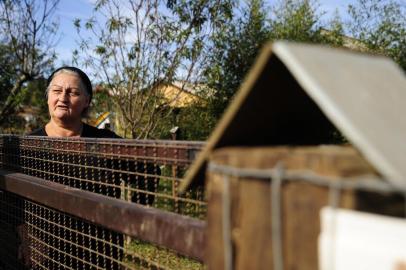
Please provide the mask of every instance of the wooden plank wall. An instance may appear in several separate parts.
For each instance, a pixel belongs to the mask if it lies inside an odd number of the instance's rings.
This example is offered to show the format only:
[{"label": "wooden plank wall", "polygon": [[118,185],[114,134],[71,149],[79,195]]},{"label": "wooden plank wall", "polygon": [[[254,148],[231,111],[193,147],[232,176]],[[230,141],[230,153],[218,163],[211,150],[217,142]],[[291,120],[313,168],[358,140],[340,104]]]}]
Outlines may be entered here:
[{"label": "wooden plank wall", "polygon": [[[206,262],[209,269],[273,269],[273,259],[271,227],[271,193],[270,180],[229,177],[230,222],[229,230],[224,230],[222,226],[227,225],[223,204],[227,199],[225,175],[209,171],[207,177],[208,215]],[[217,150],[210,158],[210,162],[221,165],[226,165],[238,168],[244,168],[269,169],[281,162],[286,170],[309,170],[321,176],[337,177],[344,178],[368,175],[380,176],[357,151],[350,147],[330,146],[318,147],[288,147],[226,148]],[[297,270],[313,270],[318,269],[318,250],[317,243],[320,230],[319,210],[328,203],[328,188],[308,183],[295,181],[283,183],[281,195],[283,258],[284,269]],[[352,190],[342,191],[339,203],[339,207],[374,212],[378,212],[401,216],[404,212],[404,207],[403,197],[389,194],[359,193]],[[227,235],[231,236],[231,246],[226,243]],[[231,263],[227,261],[227,254],[232,254]],[[378,209],[374,206],[377,200],[382,207]]]}]

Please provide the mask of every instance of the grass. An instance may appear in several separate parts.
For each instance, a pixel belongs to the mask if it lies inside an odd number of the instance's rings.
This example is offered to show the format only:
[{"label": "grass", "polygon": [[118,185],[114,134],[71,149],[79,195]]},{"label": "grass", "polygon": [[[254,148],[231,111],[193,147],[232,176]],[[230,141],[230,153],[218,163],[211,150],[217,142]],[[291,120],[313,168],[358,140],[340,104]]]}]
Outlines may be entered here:
[{"label": "grass", "polygon": [[[156,188],[156,193],[152,207],[198,219],[204,219],[206,215],[206,205],[201,203],[204,201],[204,189],[200,188],[186,191],[184,195],[179,195],[177,188],[179,183],[172,179],[174,173],[171,166],[164,166],[161,170],[161,177]],[[122,199],[127,200],[129,196],[128,189],[122,186]],[[176,173],[178,178],[184,173],[183,170],[178,169]],[[181,201],[185,198],[192,201]]]},{"label": "grass", "polygon": [[136,269],[187,269],[196,270],[205,269],[204,264],[192,259],[179,255],[174,252],[167,249],[158,247],[142,241],[132,239],[131,243],[126,246],[126,250],[128,250],[125,262],[129,267],[133,267]]},{"label": "grass", "polygon": [[[206,215],[206,206],[191,202],[185,202],[180,200],[176,200],[176,198],[170,199],[158,196],[156,196],[155,201],[153,205],[156,208],[188,216],[193,218],[204,219]],[[171,180],[161,179],[158,188],[158,194],[172,194],[173,189]],[[202,201],[202,199],[198,199],[199,197],[203,197],[203,191],[197,190],[187,191],[183,198],[192,199],[198,201]]]},{"label": "grass", "polygon": [[[206,269],[204,264],[192,259],[180,255],[175,252],[162,247],[158,247],[149,243],[135,239],[131,239],[130,243],[127,243],[125,247],[126,251],[126,255],[124,261],[129,268],[138,269],[192,269],[190,270]],[[156,196],[152,207],[172,212],[182,215],[185,215],[193,218],[204,219],[206,215],[206,206],[190,202],[184,202],[180,201],[175,198],[165,198],[160,196]],[[173,180],[164,177],[171,177],[173,174],[171,166],[166,166],[161,169],[161,176],[163,176],[160,180],[157,189],[157,194],[161,194],[172,195],[173,189],[174,187]],[[204,189],[188,191],[183,197],[201,201],[204,195],[203,190]],[[177,176],[182,175],[183,171],[178,170]]]}]

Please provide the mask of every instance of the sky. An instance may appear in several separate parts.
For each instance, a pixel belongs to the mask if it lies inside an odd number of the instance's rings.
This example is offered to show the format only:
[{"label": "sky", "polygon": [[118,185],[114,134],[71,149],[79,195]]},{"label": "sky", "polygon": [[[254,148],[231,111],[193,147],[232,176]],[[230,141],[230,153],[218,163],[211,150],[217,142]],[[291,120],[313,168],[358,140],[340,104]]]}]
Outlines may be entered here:
[{"label": "sky", "polygon": [[91,17],[93,6],[92,1],[86,0],[61,0],[57,10],[54,16],[59,20],[59,30],[57,34],[59,42],[57,44],[56,51],[58,56],[57,65],[67,64],[71,64],[71,58],[73,50],[78,47],[76,40],[79,39],[77,35],[76,30],[73,25],[73,21],[77,18],[84,19]]},{"label": "sky", "polygon": [[[61,0],[57,10],[55,16],[59,21],[59,30],[57,34],[59,38],[56,47],[57,56],[58,56],[56,64],[57,66],[65,64],[71,64],[72,51],[78,47],[77,42],[78,37],[75,29],[73,25],[74,18],[84,19],[88,18],[92,15],[93,4],[96,0]],[[330,18],[337,9],[342,19],[345,19],[345,13],[348,5],[355,1],[353,0],[318,0],[321,10],[323,10],[327,13],[323,16],[326,19]],[[271,4],[278,0],[267,0]]]}]

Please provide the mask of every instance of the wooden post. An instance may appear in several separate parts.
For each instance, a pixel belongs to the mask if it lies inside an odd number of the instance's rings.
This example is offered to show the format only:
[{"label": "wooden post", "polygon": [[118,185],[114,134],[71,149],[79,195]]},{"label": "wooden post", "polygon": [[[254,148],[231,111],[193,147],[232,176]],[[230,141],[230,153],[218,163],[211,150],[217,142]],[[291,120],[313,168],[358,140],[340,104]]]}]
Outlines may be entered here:
[{"label": "wooden post", "polygon": [[[206,261],[209,269],[273,269],[271,202],[271,180],[248,178],[229,178],[229,197],[230,207],[229,220],[224,215],[224,204],[227,192],[225,181],[225,176],[219,173],[209,172],[207,179],[208,211],[208,219]],[[307,170],[321,176],[338,177],[342,178],[369,175],[378,175],[375,171],[360,155],[357,151],[350,147],[326,146],[291,148],[287,147],[261,148],[231,148],[219,149],[211,156],[210,161],[216,164],[242,168],[268,169],[273,168],[281,162],[286,170]],[[283,183],[281,194],[283,263],[285,269],[313,270],[318,269],[318,250],[317,243],[320,230],[319,210],[328,204],[329,188],[308,183],[295,181]],[[377,208],[369,207],[368,196],[362,196],[351,190],[341,191],[338,207],[375,212]],[[379,195],[383,205],[391,205],[380,212],[392,211],[391,215],[403,215],[403,201],[394,199],[393,195]],[[227,256],[231,253],[232,257],[231,264],[227,263]],[[229,232],[223,225],[229,221]],[[231,243],[227,243],[227,233],[231,238]],[[369,196],[373,202],[376,196]]]}]

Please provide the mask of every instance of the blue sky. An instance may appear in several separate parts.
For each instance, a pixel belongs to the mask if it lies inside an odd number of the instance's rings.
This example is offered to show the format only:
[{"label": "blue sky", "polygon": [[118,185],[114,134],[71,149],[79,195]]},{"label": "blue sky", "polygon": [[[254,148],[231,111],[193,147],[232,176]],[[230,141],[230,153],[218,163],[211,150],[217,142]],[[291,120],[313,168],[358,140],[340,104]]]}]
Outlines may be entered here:
[{"label": "blue sky", "polygon": [[[58,34],[59,40],[56,49],[58,56],[57,65],[70,64],[72,51],[77,47],[76,41],[77,37],[76,31],[73,25],[73,19],[78,18],[85,19],[91,16],[94,0],[61,0],[57,11],[55,15],[59,20],[60,26]],[[328,19],[334,12],[337,9],[344,20],[345,12],[348,5],[355,0],[317,0],[320,5],[320,9],[326,11],[325,19]],[[268,0],[269,3],[273,3],[280,0]]]},{"label": "blue sky", "polygon": [[93,6],[91,1],[85,0],[61,0],[57,10],[54,16],[59,19],[59,32],[57,33],[59,40],[56,49],[58,56],[58,60],[57,64],[61,64],[66,61],[66,64],[70,64],[72,52],[77,46],[76,42],[77,38],[77,34],[75,29],[73,25],[73,20],[76,18],[80,18],[84,19],[90,17],[92,10]]}]

